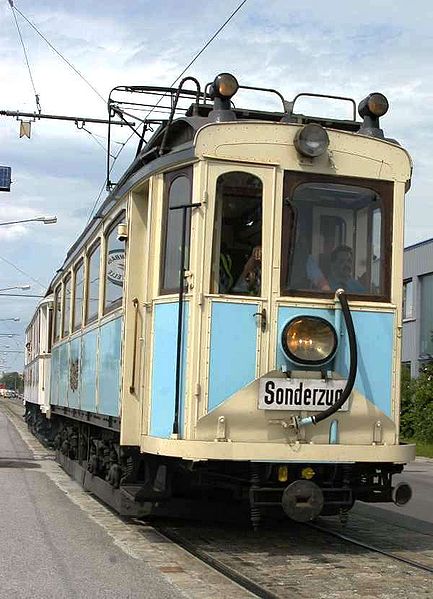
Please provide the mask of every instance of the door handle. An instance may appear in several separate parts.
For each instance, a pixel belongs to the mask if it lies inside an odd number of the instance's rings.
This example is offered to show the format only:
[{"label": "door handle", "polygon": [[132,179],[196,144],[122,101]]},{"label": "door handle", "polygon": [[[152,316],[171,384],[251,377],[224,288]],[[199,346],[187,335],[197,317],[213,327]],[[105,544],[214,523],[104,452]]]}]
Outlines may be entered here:
[{"label": "door handle", "polygon": [[258,313],[253,314],[253,316],[259,316],[261,319],[261,331],[264,332],[266,331],[267,325],[267,313],[265,308],[263,308],[261,312],[256,312]]}]

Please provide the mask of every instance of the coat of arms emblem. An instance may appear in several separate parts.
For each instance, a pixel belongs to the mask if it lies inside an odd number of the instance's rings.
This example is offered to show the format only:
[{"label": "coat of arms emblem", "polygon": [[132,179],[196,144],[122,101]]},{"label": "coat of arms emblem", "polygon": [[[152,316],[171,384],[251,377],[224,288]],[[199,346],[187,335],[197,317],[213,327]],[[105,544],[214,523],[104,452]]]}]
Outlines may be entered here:
[{"label": "coat of arms emblem", "polygon": [[69,377],[70,387],[73,392],[75,392],[78,388],[79,363],[78,357],[77,359],[73,360],[70,361],[70,370]]}]

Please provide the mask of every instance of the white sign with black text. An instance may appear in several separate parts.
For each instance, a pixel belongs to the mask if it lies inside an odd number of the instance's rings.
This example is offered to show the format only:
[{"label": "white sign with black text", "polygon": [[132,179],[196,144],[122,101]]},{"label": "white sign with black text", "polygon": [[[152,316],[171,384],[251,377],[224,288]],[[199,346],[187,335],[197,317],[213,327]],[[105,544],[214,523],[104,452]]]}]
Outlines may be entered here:
[{"label": "white sign with black text", "polygon": [[[345,380],[336,380],[293,378],[264,378],[260,380],[258,404],[258,409],[279,410],[314,411],[324,411],[336,403],[340,398],[347,381]],[[341,409],[343,411],[348,411],[348,402],[346,402]]]}]

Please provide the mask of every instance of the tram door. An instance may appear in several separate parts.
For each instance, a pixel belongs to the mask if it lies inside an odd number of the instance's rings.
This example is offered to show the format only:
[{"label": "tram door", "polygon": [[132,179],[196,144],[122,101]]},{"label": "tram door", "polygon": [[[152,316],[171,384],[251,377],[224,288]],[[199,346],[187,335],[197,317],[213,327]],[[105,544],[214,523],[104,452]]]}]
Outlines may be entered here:
[{"label": "tram door", "polygon": [[204,295],[205,313],[202,348],[206,348],[207,360],[203,360],[202,385],[206,395],[200,415],[210,412],[265,371],[268,360],[268,349],[272,252],[274,202],[273,193],[274,171],[272,167],[256,167],[215,163],[208,166],[207,188],[209,199],[205,237],[206,258],[204,263],[209,265],[209,284]]}]

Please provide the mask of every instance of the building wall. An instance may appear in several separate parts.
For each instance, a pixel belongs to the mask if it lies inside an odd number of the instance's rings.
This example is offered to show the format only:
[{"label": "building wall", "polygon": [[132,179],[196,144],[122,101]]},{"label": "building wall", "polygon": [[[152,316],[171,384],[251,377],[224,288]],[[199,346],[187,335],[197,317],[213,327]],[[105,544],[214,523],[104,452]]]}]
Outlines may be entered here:
[{"label": "building wall", "polygon": [[412,281],[412,296],[413,306],[411,315],[403,315],[402,362],[410,365],[412,377],[416,377],[423,363],[433,360],[433,332],[432,328],[433,318],[433,306],[432,279],[426,280],[426,276],[433,275],[433,238],[404,249],[404,266],[403,275],[405,284]]}]

